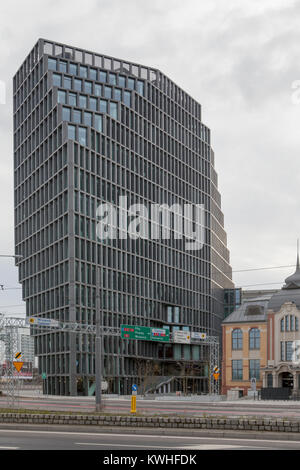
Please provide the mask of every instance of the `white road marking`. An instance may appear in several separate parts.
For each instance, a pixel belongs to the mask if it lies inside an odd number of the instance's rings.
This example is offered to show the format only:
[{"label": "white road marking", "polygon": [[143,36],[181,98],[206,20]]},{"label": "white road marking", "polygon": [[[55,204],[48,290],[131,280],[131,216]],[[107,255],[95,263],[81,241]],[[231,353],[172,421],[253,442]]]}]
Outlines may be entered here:
[{"label": "white road marking", "polygon": [[[139,445],[125,444],[101,443],[88,443],[90,442],[82,443],[78,443],[80,442],[74,444],[78,445],[82,445],[99,446],[103,446],[107,447],[107,446],[111,447],[111,446],[115,447],[119,447],[138,448],[144,448],[146,447],[148,449],[152,448],[155,449],[165,449],[166,451],[166,447],[162,447],[145,445]],[[168,450],[171,450],[173,448],[168,448]]]},{"label": "white road marking", "polygon": [[0,449],[4,449],[15,450],[19,449],[19,447],[14,447],[4,446],[0,446]]}]

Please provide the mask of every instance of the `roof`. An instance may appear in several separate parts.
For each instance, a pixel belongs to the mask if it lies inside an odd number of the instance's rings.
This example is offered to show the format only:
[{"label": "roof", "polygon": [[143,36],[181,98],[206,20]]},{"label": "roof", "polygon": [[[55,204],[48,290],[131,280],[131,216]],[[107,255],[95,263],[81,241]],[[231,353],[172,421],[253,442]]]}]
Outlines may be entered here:
[{"label": "roof", "polygon": [[259,297],[251,299],[245,300],[240,307],[230,314],[222,323],[255,322],[263,322],[267,320],[267,315],[268,305],[272,295],[264,295]]}]

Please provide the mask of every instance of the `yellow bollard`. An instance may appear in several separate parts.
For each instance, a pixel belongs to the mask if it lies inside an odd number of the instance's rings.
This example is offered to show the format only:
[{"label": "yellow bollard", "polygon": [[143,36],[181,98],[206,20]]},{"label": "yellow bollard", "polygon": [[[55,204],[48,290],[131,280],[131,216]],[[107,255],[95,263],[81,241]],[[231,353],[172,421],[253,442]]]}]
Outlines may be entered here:
[{"label": "yellow bollard", "polygon": [[131,413],[136,413],[136,397],[134,394],[131,398]]}]

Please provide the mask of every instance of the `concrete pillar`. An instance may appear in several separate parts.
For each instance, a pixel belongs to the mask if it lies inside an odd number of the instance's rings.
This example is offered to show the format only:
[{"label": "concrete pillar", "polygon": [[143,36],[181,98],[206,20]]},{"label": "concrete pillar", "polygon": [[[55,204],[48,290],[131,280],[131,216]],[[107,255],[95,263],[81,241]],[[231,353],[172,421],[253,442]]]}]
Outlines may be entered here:
[{"label": "concrete pillar", "polygon": [[279,386],[279,378],[277,373],[275,372],[271,373],[273,374],[273,386],[274,388],[278,388]]}]

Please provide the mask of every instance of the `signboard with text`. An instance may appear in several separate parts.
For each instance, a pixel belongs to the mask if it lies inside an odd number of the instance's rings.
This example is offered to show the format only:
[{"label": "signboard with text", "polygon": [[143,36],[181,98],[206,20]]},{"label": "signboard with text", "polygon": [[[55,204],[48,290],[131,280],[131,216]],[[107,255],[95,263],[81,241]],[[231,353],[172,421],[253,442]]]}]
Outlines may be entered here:
[{"label": "signboard with text", "polygon": [[138,326],[134,325],[121,325],[121,336],[123,339],[144,340],[149,341],[170,342],[169,329],[158,328]]},{"label": "signboard with text", "polygon": [[175,330],[173,333],[173,337],[174,343],[190,344],[191,340],[191,335],[190,331],[179,330]]}]

